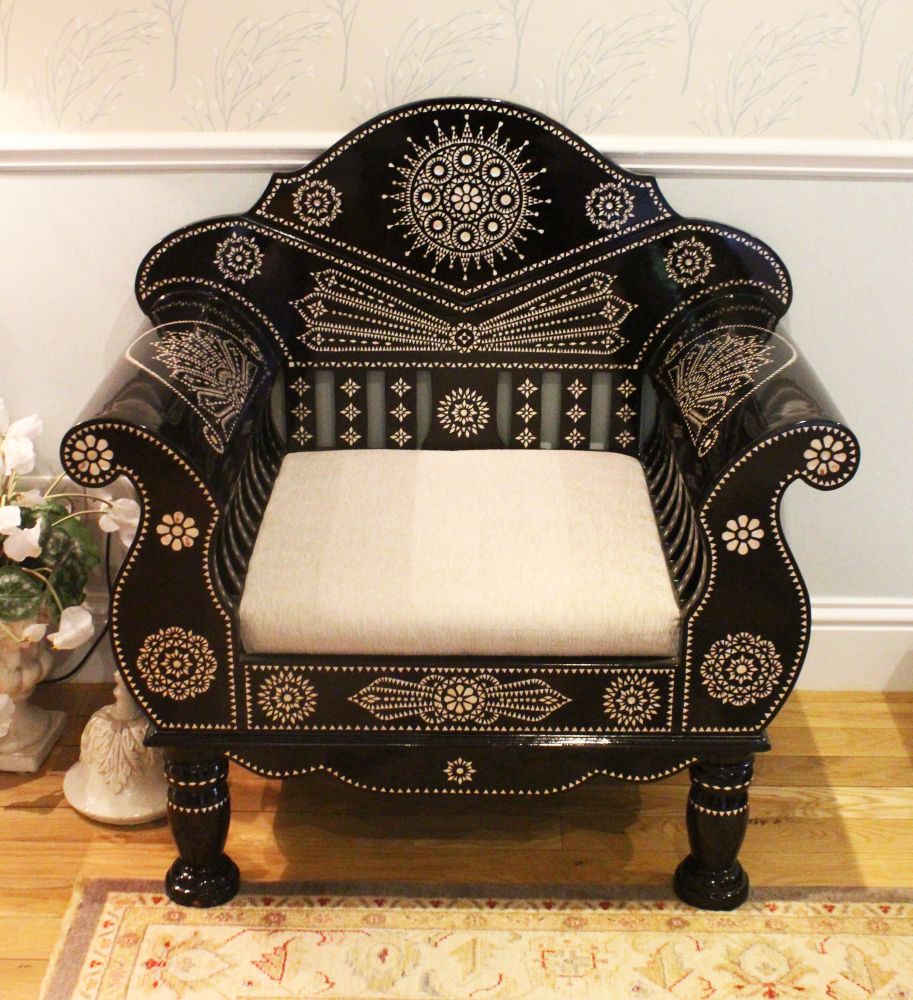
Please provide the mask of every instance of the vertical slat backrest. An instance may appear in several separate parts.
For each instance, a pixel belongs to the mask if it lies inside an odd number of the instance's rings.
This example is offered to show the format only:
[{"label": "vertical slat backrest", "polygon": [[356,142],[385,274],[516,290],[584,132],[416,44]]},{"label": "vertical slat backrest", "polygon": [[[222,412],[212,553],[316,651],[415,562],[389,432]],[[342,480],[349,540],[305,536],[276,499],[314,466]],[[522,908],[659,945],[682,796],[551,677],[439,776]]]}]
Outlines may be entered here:
[{"label": "vertical slat backrest", "polygon": [[533,449],[607,450],[638,455],[640,432],[640,376],[627,371],[512,369],[484,372],[484,378],[475,378],[472,390],[487,408],[487,433],[479,436],[470,426],[467,432],[449,438],[441,424],[441,401],[452,394],[452,384],[462,382],[463,372],[453,369],[395,368],[370,370],[341,368],[316,370],[298,366],[287,379],[288,449],[292,451],[325,448],[503,447]]}]

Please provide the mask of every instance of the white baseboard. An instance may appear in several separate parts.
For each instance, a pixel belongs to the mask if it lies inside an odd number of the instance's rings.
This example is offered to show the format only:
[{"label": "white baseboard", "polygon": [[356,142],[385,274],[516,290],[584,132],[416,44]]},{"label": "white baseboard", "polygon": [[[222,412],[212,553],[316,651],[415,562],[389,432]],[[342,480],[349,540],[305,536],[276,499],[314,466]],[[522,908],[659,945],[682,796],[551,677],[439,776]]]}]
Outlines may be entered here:
[{"label": "white baseboard", "polygon": [[812,601],[812,636],[809,651],[798,684],[799,689],[817,690],[913,691],[913,598],[819,598]]},{"label": "white baseboard", "polygon": [[[913,599],[867,598],[822,598],[813,601],[813,625],[810,649],[798,683],[799,690],[820,690],[913,691]],[[76,679],[85,682],[109,681],[113,673],[113,660],[108,646],[98,651]]]}]

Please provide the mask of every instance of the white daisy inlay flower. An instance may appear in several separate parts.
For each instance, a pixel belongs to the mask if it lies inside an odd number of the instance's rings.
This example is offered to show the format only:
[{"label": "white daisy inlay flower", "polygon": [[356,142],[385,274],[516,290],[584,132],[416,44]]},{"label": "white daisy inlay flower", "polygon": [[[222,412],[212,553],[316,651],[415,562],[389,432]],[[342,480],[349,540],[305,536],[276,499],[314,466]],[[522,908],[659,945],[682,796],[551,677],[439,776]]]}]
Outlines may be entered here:
[{"label": "white daisy inlay flower", "polygon": [[837,474],[842,466],[847,460],[847,454],[844,443],[840,438],[830,434],[826,434],[821,438],[816,438],[811,441],[809,446],[804,452],[803,456],[806,461],[807,470],[820,477],[826,477]]},{"label": "white daisy inlay flower", "polygon": [[726,528],[721,534],[721,538],[726,544],[727,550],[737,552],[738,555],[746,555],[749,551],[758,549],[765,533],[761,527],[759,519],[742,514],[736,518],[727,521]]}]

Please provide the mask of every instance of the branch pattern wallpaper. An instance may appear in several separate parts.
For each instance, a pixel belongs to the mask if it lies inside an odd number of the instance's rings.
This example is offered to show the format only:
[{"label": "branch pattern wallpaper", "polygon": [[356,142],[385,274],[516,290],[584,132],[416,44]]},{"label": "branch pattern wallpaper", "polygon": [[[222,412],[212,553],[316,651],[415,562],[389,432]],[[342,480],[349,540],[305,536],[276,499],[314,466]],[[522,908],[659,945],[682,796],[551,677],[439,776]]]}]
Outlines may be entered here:
[{"label": "branch pattern wallpaper", "polygon": [[0,129],[4,132],[202,132],[297,131],[343,133],[376,112],[421,97],[462,94],[502,97],[540,109],[582,133],[669,137],[752,137],[913,140],[913,2],[907,0],[642,0],[345,0],[0,0]]}]

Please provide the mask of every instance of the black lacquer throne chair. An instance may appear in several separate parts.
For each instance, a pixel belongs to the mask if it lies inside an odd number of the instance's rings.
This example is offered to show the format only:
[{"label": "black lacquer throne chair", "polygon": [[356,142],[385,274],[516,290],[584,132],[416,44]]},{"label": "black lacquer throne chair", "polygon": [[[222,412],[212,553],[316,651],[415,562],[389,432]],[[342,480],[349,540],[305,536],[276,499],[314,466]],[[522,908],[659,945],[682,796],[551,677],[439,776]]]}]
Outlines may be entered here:
[{"label": "black lacquer throne chair", "polygon": [[746,827],[753,754],[769,747],[765,729],[794,685],[810,637],[808,596],[779,526],[781,494],[798,476],[822,490],[843,485],[858,466],[857,443],[779,323],[790,301],[789,276],[771,249],[740,231],[676,216],[650,178],[624,172],[557,124],[519,107],[475,99],[410,105],[369,122],[297,174],[275,176],[252,211],[184,228],[157,245],[139,269],[136,295],[154,326],[134,343],[86,418],[68,433],[61,448],[65,470],[86,487],[127,476],[142,497],[142,527],[117,582],[110,609],[119,669],[151,721],[149,741],[166,750],[170,819],[180,855],[167,876],[168,892],[181,904],[216,905],[237,891],[239,871],[223,851],[229,823],[228,758],[275,778],[321,770],[370,791],[471,795],[536,795],[568,789],[595,775],[647,782],[691,766],[687,821],[692,851],[675,874],[678,894],[698,907],[732,908],[745,899],[749,882],[736,857]]}]

